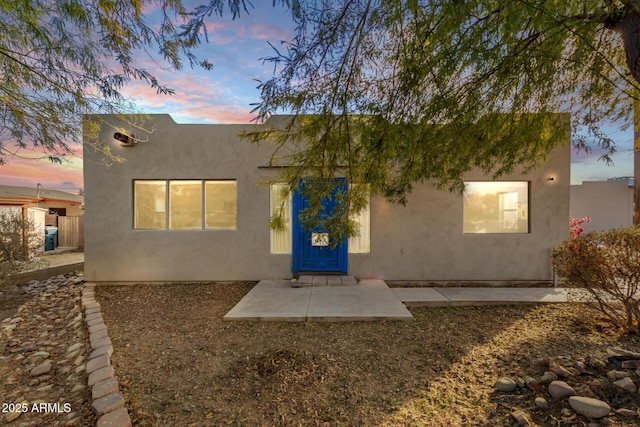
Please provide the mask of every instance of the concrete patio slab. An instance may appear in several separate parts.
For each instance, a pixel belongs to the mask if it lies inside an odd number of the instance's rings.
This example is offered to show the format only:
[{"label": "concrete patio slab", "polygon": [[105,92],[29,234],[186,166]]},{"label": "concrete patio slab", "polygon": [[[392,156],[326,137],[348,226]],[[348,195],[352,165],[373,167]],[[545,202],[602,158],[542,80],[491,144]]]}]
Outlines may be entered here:
[{"label": "concrete patio slab", "polygon": [[384,320],[413,320],[412,315],[382,280],[362,282],[357,286],[349,286],[337,288],[319,287],[313,288],[307,312],[307,319],[318,321],[349,321],[356,320],[361,321]]},{"label": "concrete patio slab", "polygon": [[224,316],[224,320],[258,320],[285,321],[289,322],[306,320],[307,310],[312,288],[292,288],[289,280],[273,280],[265,281],[263,280],[256,285],[245,297]]},{"label": "concrete patio slab", "polygon": [[382,280],[361,281],[357,286],[321,286],[293,288],[289,280],[262,280],[245,297],[224,316],[224,320],[251,320],[296,321],[312,320],[319,321],[362,321],[388,319],[393,320],[413,320],[412,315]]}]

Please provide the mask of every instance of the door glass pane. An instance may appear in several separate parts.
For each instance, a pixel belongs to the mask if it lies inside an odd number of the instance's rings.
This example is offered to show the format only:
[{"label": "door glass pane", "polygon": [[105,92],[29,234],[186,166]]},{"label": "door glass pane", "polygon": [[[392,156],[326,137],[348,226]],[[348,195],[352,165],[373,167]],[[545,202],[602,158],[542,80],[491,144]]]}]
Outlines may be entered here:
[{"label": "door glass pane", "polygon": [[270,187],[270,201],[271,205],[270,214],[270,219],[279,215],[282,219],[283,227],[280,229],[270,229],[271,253],[291,253],[292,240],[291,205],[291,195],[287,190],[287,184],[272,184]]},{"label": "door glass pane", "polygon": [[170,207],[170,229],[198,229],[202,228],[202,182],[190,180],[175,180],[170,182],[170,197],[169,201]]},{"label": "door glass pane", "polygon": [[134,182],[134,229],[166,229],[166,181],[142,181],[138,180]]},{"label": "door glass pane", "polygon": [[370,253],[370,199],[367,197],[367,204],[359,213],[351,215],[351,219],[359,224],[359,235],[348,238],[348,253]]},{"label": "door glass pane", "polygon": [[529,233],[528,211],[529,186],[528,182],[514,181],[516,182],[466,182],[464,197],[464,233]]},{"label": "door glass pane", "polygon": [[236,221],[237,213],[236,209],[237,203],[237,190],[236,181],[205,181],[205,228],[210,229],[236,229]]}]

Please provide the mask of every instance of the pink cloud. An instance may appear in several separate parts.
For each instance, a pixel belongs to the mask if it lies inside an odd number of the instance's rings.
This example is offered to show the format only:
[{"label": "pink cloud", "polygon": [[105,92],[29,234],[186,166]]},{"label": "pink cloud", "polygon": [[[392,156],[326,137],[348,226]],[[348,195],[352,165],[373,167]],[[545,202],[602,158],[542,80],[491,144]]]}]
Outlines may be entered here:
[{"label": "pink cloud", "polygon": [[28,153],[26,158],[20,157],[12,157],[7,159],[8,164],[0,166],[0,184],[5,185],[36,187],[39,182],[46,188],[51,189],[57,189],[74,192],[73,191],[83,187],[82,151],[81,147],[74,148],[75,155],[69,158],[61,164],[53,164],[49,160],[43,159],[41,154],[33,151]]}]

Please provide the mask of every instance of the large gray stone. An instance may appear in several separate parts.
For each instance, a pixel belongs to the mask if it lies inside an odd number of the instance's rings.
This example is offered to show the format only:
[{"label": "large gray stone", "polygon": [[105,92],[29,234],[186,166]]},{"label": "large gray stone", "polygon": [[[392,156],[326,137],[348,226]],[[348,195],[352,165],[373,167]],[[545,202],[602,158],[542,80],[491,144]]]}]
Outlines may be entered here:
[{"label": "large gray stone", "polygon": [[88,383],[89,386],[92,386],[97,383],[106,379],[110,378],[114,376],[114,370],[112,366],[101,368],[89,374]]},{"label": "large gray stone", "polygon": [[122,396],[118,393],[112,393],[95,400],[92,405],[92,408],[97,416],[99,417],[105,414],[124,407],[124,400]]},{"label": "large gray stone", "polygon": [[53,366],[52,362],[48,360],[35,367],[31,370],[29,374],[31,377],[35,377],[40,376],[46,374],[50,372]]},{"label": "large gray stone", "polygon": [[542,397],[536,397],[534,401],[535,406],[538,408],[542,409],[546,409],[548,408],[548,404],[547,400]]},{"label": "large gray stone", "polygon": [[541,378],[541,382],[544,383],[549,383],[558,379],[558,376],[554,373],[550,371],[546,371],[542,376]]},{"label": "large gray stone", "polygon": [[86,373],[90,374],[98,369],[110,366],[110,357],[105,354],[99,356],[88,361],[86,365]]},{"label": "large gray stone", "polygon": [[607,403],[597,399],[579,396],[573,396],[569,398],[569,404],[576,412],[589,418],[600,418],[608,415],[611,410],[610,406]]},{"label": "large gray stone", "polygon": [[106,414],[100,417],[97,422],[96,427],[131,427],[132,425],[131,421],[126,408],[120,408]]},{"label": "large gray stone", "polygon": [[625,377],[619,380],[618,380],[613,383],[615,386],[620,388],[628,392],[629,393],[634,393],[638,390],[632,379],[628,377]]},{"label": "large gray stone", "polygon": [[573,375],[572,374],[568,369],[567,369],[560,365],[557,365],[550,369],[551,371],[557,375],[562,378],[567,378]]},{"label": "large gray stone", "polygon": [[116,393],[119,391],[118,383],[116,378],[112,377],[105,380],[99,382],[93,385],[92,390],[92,399],[96,400],[109,394]]},{"label": "large gray stone", "polygon": [[504,377],[498,379],[495,385],[495,387],[498,391],[505,392],[511,392],[517,389],[517,384],[512,380],[508,378]]},{"label": "large gray stone", "polygon": [[550,395],[555,398],[562,399],[570,396],[574,396],[576,394],[575,390],[564,381],[552,381],[549,385],[548,390]]}]

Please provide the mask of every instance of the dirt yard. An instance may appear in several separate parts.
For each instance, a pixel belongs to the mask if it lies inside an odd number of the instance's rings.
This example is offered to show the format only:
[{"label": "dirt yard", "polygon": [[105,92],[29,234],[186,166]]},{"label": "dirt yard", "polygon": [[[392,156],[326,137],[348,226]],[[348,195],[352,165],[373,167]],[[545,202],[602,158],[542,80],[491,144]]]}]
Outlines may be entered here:
[{"label": "dirt yard", "polygon": [[[97,293],[115,350],[112,358],[134,425],[143,426],[504,426],[518,425],[511,413],[516,409],[524,410],[534,426],[585,426],[592,421],[574,413],[565,400],[551,399],[544,384],[506,394],[493,390],[498,377],[532,377],[539,380],[554,356],[566,361],[586,361],[587,368],[564,380],[582,394],[606,400],[614,410],[621,408],[631,410],[621,415],[612,412],[607,421],[623,426],[637,425],[640,419],[633,415],[640,405],[639,393],[624,394],[606,381],[607,349],[613,346],[639,352],[639,338],[620,336],[593,313],[579,305],[473,307],[457,308],[413,308],[414,322],[293,323],[229,322],[221,319],[254,285],[249,283],[228,284],[191,284],[97,287]],[[540,396],[548,399],[548,409],[536,408],[534,398]],[[638,374],[631,372],[633,381],[638,385]]]}]

